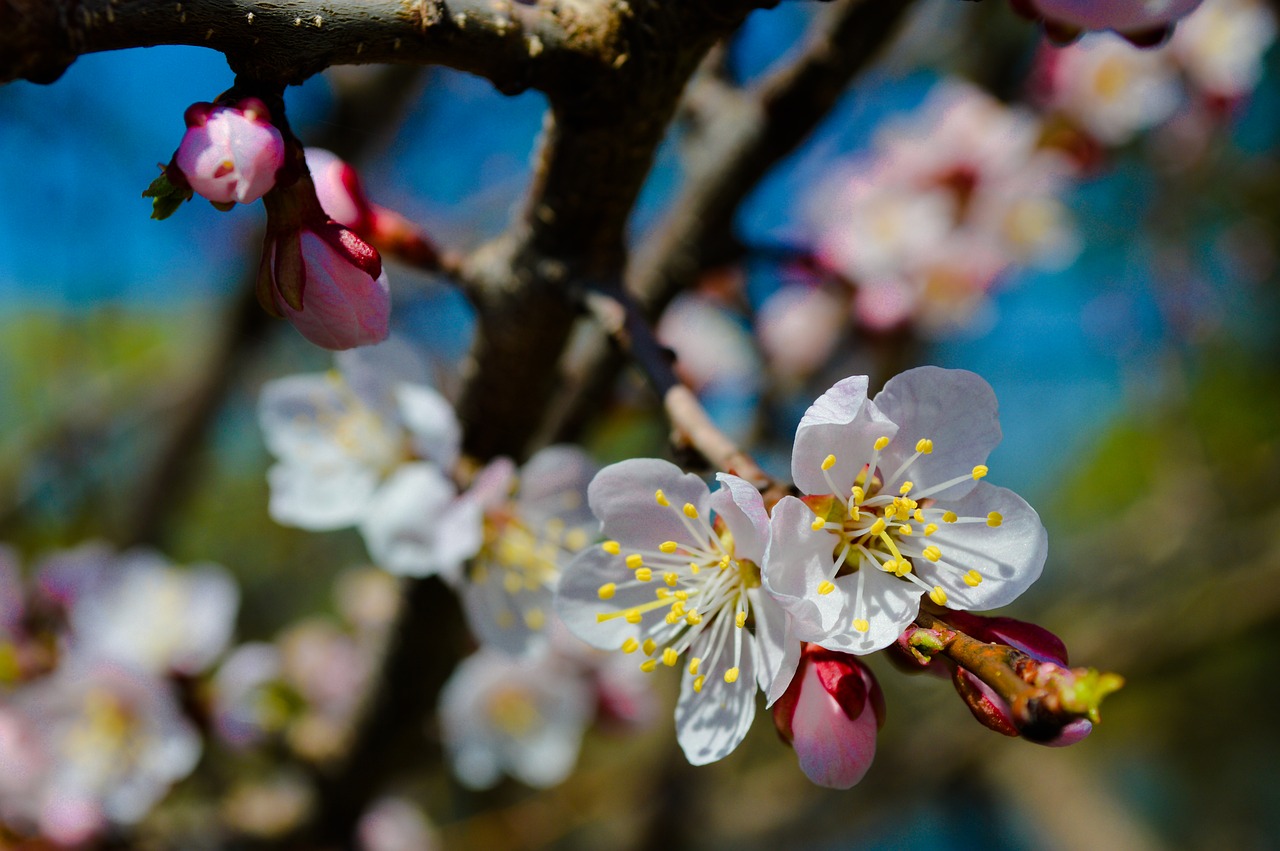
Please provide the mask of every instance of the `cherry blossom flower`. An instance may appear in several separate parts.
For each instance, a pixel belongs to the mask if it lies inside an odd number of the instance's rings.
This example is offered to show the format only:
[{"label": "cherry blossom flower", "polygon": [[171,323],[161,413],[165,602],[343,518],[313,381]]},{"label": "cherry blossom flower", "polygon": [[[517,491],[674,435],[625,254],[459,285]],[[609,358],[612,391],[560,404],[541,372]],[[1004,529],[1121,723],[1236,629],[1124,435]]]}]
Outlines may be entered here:
[{"label": "cherry blossom flower", "polygon": [[571,446],[552,446],[537,452],[518,472],[508,459],[499,459],[472,485],[466,496],[482,505],[483,541],[460,588],[465,613],[472,631],[486,646],[517,657],[543,646],[549,619],[554,618],[554,593],[563,565],[591,540],[588,530],[593,522],[586,500],[587,487],[597,468],[581,450]]},{"label": "cherry blossom flower", "polygon": [[811,645],[805,645],[797,672],[786,692],[773,706],[774,722],[781,736],[795,748],[802,770],[811,781],[824,787],[846,789],[858,784],[874,760],[877,730],[883,723],[885,712],[884,700],[874,676],[855,657]]},{"label": "cherry blossom flower", "polygon": [[798,659],[800,643],[791,636],[786,613],[762,590],[759,567],[768,536],[768,521],[760,493],[747,482],[729,474],[719,474],[720,487],[712,494],[702,480],[658,459],[634,459],[609,466],[596,475],[588,491],[588,501],[608,541],[584,550],[566,567],[557,598],[558,610],[570,630],[592,646],[642,654],[641,671],[682,665],[681,695],[676,708],[677,738],[688,760],[697,766],[721,759],[737,747],[754,718],[756,685],[773,701],[786,689]]},{"label": "cherry blossom flower", "polygon": [[30,683],[0,706],[0,818],[21,829],[35,831],[66,846],[85,842],[111,825],[131,825],[141,820],[174,783],[194,769],[201,750],[201,739],[182,714],[175,697],[165,682],[111,663],[71,659],[51,675]]},{"label": "cherry blossom flower", "polygon": [[1263,73],[1262,56],[1275,40],[1277,26],[1275,13],[1260,0],[1206,0],[1205,4],[1179,26],[1169,46],[1170,51],[1193,84],[1210,97],[1233,99],[1246,95],[1256,87]]},{"label": "cherry blossom flower", "polygon": [[155,675],[174,673],[193,676],[205,670],[224,650],[233,632],[240,591],[229,573],[218,565],[204,564],[185,569],[175,568],[157,553],[136,549],[119,556],[95,593],[81,596],[70,609],[70,630],[82,656],[112,660]]},{"label": "cherry blossom flower", "polygon": [[[460,428],[448,402],[427,385],[426,365],[404,341],[394,339],[380,345],[337,355],[337,372],[286,377],[264,385],[257,412],[266,444],[279,461],[267,472],[271,491],[269,510],[276,522],[312,530],[338,529],[360,523],[370,509],[372,499],[391,475],[405,468],[424,468],[433,482],[442,478],[437,468],[451,469],[458,456]],[[453,495],[452,485],[443,481],[439,487]]]},{"label": "cherry blossom flower", "polygon": [[1176,68],[1168,51],[1141,50],[1110,35],[1092,35],[1069,47],[1048,49],[1043,53],[1046,107],[1057,111],[1097,140],[1107,145],[1120,145],[1130,140],[1139,132],[1159,124],[1175,112],[1183,99]]},{"label": "cherry blossom flower", "polygon": [[533,787],[549,787],[562,781],[574,769],[583,734],[592,717],[594,706],[590,689],[575,668],[553,653],[520,660],[482,648],[459,664],[441,691],[440,716],[444,743],[455,776],[467,787],[481,789],[496,785],[504,773]]},{"label": "cherry blossom flower", "polygon": [[256,98],[245,98],[233,106],[198,103],[186,109],[185,120],[188,128],[174,157],[174,162],[195,192],[217,204],[250,203],[260,199],[275,186],[277,172],[284,162],[285,148],[282,134],[272,125],[266,105]]},{"label": "cherry blossom flower", "polygon": [[765,586],[794,618],[797,637],[834,650],[865,654],[891,645],[917,613],[923,593],[937,605],[968,610],[994,608],[1011,602],[1040,575],[1047,552],[1047,536],[1034,510],[1013,492],[984,483],[987,456],[1001,438],[993,391],[980,377],[965,371],[923,367],[895,376],[873,400],[867,398],[867,378],[859,376],[839,381],[810,407],[798,427],[792,462],[793,478],[804,498],[784,497],[774,508],[763,573]]},{"label": "cherry blossom flower", "polygon": [[374,802],[360,818],[356,831],[359,851],[438,851],[442,846],[437,833],[420,809],[408,800],[396,797],[384,797]]}]

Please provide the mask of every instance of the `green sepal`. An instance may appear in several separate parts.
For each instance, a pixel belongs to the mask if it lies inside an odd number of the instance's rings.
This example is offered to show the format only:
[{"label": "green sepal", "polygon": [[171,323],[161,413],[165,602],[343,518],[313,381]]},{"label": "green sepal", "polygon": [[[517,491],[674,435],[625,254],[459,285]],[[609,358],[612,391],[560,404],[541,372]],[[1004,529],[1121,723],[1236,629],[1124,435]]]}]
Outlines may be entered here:
[{"label": "green sepal", "polygon": [[166,219],[175,212],[182,203],[190,200],[193,196],[193,190],[189,187],[177,187],[171,181],[163,170],[160,175],[154,179],[141,196],[153,198],[151,218],[158,220]]},{"label": "green sepal", "polygon": [[226,202],[220,202],[210,201],[210,203],[213,207],[221,212],[228,212],[235,208],[236,202],[232,201]]}]

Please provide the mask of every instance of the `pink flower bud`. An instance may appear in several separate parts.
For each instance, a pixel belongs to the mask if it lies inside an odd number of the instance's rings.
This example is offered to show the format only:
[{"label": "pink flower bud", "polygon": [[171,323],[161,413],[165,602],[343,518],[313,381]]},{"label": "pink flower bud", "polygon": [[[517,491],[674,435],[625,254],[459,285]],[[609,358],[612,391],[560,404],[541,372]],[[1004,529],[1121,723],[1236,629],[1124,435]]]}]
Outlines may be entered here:
[{"label": "pink flower bud", "polygon": [[185,119],[188,127],[173,161],[195,192],[217,204],[250,203],[259,199],[275,185],[277,172],[284,161],[285,148],[281,133],[271,124],[265,104],[255,98],[246,98],[234,106],[217,106],[205,103],[195,104],[186,111]]},{"label": "pink flower bud", "polygon": [[1161,42],[1174,23],[1194,11],[1202,0],[1171,0],[1159,3],[1147,2],[1117,2],[1113,0],[1012,0],[1015,9],[1026,16],[1044,18],[1050,35],[1061,41],[1069,35],[1084,30],[1112,30],[1121,34],[1139,46],[1152,46]]},{"label": "pink flower bud", "polygon": [[[953,681],[955,687],[975,718],[986,727],[1004,735],[1014,737],[1021,735],[1013,720],[1009,705],[992,689],[970,672],[961,668],[956,668]],[[1085,718],[1078,718],[1066,724],[1051,738],[1043,741],[1027,739],[1048,747],[1063,747],[1075,744],[1088,737],[1092,730],[1092,722]]]},{"label": "pink flower bud", "polygon": [[388,337],[390,305],[389,286],[378,252],[348,228],[330,222],[269,234],[259,275],[259,299],[269,311],[283,315],[312,343],[325,348],[339,350],[380,342]]},{"label": "pink flower bud", "polygon": [[325,213],[337,223],[358,232],[365,232],[373,218],[370,206],[361,186],[357,172],[352,166],[331,152],[318,148],[306,148],[305,153],[306,163],[315,184],[316,194]]},{"label": "pink flower bud", "polygon": [[846,789],[858,783],[866,773],[874,759],[876,734],[884,716],[883,698],[873,675],[854,656],[824,649],[814,645],[806,645],[800,664],[788,689],[774,706],[774,720],[780,736],[795,748],[801,768],[811,781],[824,787]]}]

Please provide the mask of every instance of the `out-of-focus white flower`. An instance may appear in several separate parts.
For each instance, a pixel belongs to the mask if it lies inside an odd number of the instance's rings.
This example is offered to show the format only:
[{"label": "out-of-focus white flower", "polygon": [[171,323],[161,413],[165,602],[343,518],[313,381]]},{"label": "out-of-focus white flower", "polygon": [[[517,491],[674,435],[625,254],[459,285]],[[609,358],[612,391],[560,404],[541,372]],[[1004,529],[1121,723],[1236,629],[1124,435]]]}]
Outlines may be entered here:
[{"label": "out-of-focus white flower", "polygon": [[555,785],[569,775],[577,759],[582,736],[594,712],[592,692],[576,669],[552,653],[519,660],[483,648],[460,663],[441,692],[440,715],[445,746],[455,775],[467,787],[480,789],[494,786],[504,773],[528,785],[541,788]]},{"label": "out-of-focus white flower", "polygon": [[799,642],[791,637],[786,613],[761,589],[759,567],[768,536],[768,520],[761,496],[751,484],[735,476],[719,474],[720,487],[713,495],[702,480],[657,459],[634,459],[609,466],[596,475],[588,491],[589,503],[609,541],[583,551],[566,568],[557,597],[557,608],[569,629],[592,646],[644,654],[639,669],[651,673],[660,665],[683,668],[681,695],[676,710],[677,738],[691,764],[706,764],[723,758],[739,744],[754,718],[757,686],[773,701],[786,689],[799,656]]},{"label": "out-of-focus white flower", "polygon": [[302,706],[291,720],[286,730],[289,743],[298,752],[311,759],[324,760],[340,753],[373,669],[372,648],[363,646],[336,624],[322,618],[312,618],[294,625],[279,636],[276,643],[280,654],[280,679],[302,700]]},{"label": "out-of-focus white flower", "polygon": [[439,838],[420,808],[403,798],[387,797],[374,802],[361,817],[357,827],[359,851],[436,851],[441,845]]},{"label": "out-of-focus white flower", "polygon": [[979,376],[964,371],[922,367],[896,375],[872,401],[867,395],[867,378],[859,376],[838,382],[812,405],[798,428],[792,462],[793,479],[805,498],[785,497],[774,507],[763,573],[765,587],[791,615],[797,637],[834,650],[864,655],[892,644],[917,613],[924,592],[937,605],[966,610],[1001,607],[1019,596],[1040,575],[1047,552],[1047,535],[1034,510],[1012,491],[985,484],[986,459],[1001,437],[993,391]]},{"label": "out-of-focus white flower", "polygon": [[1101,34],[1087,36],[1072,46],[1046,49],[1047,105],[1064,115],[1100,142],[1110,145],[1123,144],[1139,132],[1160,123],[1172,115],[1179,105],[1182,97],[1176,67],[1167,51],[1139,49],[1114,36]]},{"label": "out-of-focus white flower", "polygon": [[145,674],[108,663],[69,659],[52,675],[26,685],[0,707],[0,818],[20,829],[34,831],[58,843],[72,845],[86,841],[112,824],[129,825],[140,821],[172,785],[193,770],[202,748],[199,736],[183,716],[168,685]]},{"label": "out-of-focus white flower", "polygon": [[844,308],[839,299],[825,289],[805,286],[785,286],[772,293],[761,305],[757,315],[757,334],[762,348],[767,355],[769,366],[783,378],[802,378],[811,375],[827,363],[846,324],[842,316]]},{"label": "out-of-focus white flower", "polygon": [[695,391],[702,392],[714,387],[733,388],[742,393],[752,392],[759,387],[761,364],[747,329],[724,309],[708,299],[692,295],[683,295],[674,300],[663,314],[656,331],[659,340],[677,353],[676,370]]},{"label": "out-of-focus white flower", "polygon": [[282,698],[275,686],[281,679],[281,660],[279,651],[273,643],[251,642],[239,646],[229,654],[219,667],[212,682],[212,715],[214,728],[223,741],[236,748],[244,748],[259,743],[269,733],[280,729],[287,719],[289,708],[281,703]]},{"label": "out-of-focus white flower", "polygon": [[239,589],[231,575],[219,565],[203,564],[184,569],[174,568],[158,553],[136,550],[122,554],[94,593],[80,597],[70,609],[70,625],[74,641],[83,656],[112,660],[159,676],[172,672],[188,675],[200,674],[224,650],[232,634],[239,603]]},{"label": "out-of-focus white flower", "polygon": [[1209,95],[1224,98],[1236,98],[1247,94],[1255,88],[1262,75],[1262,57],[1275,40],[1277,27],[1275,13],[1261,0],[1206,0],[1205,4],[1179,26],[1168,48],[1194,85]]},{"label": "out-of-focus white flower", "polygon": [[[449,404],[426,384],[425,369],[402,341],[392,340],[381,345],[338,355],[338,372],[287,377],[265,384],[259,404],[259,419],[268,448],[279,461],[267,472],[271,488],[270,513],[277,522],[312,530],[334,529],[355,525],[367,516],[376,495],[391,474],[413,464],[428,466],[438,479],[437,465],[450,470],[457,458],[461,430]],[[453,493],[447,480],[440,487]]]},{"label": "out-of-focus white flower", "polygon": [[562,568],[574,554],[590,542],[594,523],[586,499],[587,487],[597,468],[580,448],[553,445],[538,452],[517,473],[508,459],[498,460],[479,476],[466,496],[482,506],[484,541],[460,590],[469,625],[478,638],[489,647],[516,657],[544,646],[549,622],[555,617],[553,599]]}]

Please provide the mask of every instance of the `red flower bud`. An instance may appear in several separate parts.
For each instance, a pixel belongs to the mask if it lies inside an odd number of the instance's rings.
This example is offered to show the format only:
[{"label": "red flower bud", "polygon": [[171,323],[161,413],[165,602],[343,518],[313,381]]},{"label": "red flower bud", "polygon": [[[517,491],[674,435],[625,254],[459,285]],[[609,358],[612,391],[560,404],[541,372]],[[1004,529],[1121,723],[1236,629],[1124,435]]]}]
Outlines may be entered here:
[{"label": "red flower bud", "polygon": [[216,204],[250,203],[259,199],[275,186],[277,173],[284,161],[285,147],[281,132],[271,124],[265,104],[255,98],[245,98],[234,106],[218,106],[207,103],[197,103],[188,108],[184,116],[188,128],[174,157],[173,163],[194,191]]}]

